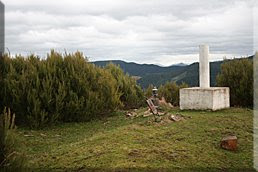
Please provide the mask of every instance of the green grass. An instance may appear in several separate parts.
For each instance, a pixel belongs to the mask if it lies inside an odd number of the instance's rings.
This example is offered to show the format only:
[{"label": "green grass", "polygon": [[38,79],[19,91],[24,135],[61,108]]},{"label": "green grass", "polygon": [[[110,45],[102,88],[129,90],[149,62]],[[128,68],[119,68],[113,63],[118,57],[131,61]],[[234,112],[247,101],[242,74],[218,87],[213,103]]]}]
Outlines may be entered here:
[{"label": "green grass", "polygon": [[[27,166],[33,169],[79,171],[79,170],[114,171],[147,171],[151,170],[156,171],[245,171],[252,171],[253,139],[252,135],[253,131],[252,125],[253,117],[253,112],[247,109],[231,108],[231,109],[214,112],[206,111],[180,111],[177,109],[172,110],[171,113],[180,113],[185,116],[185,120],[177,122],[170,122],[168,119],[161,123],[155,123],[152,116],[148,117],[127,118],[123,112],[117,112],[113,116],[98,120],[85,123],[72,123],[64,124],[41,130],[18,129],[19,139],[23,141],[28,162]],[[220,141],[223,136],[235,134],[238,138],[238,150],[235,152],[224,150],[220,148]],[[144,109],[140,109],[137,113],[143,113]]]}]

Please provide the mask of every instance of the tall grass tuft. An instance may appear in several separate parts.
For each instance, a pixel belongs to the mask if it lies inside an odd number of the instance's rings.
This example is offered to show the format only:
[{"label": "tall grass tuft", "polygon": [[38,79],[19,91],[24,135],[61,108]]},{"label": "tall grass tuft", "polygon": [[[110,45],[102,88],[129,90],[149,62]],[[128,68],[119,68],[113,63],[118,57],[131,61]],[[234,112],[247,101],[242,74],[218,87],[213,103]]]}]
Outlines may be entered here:
[{"label": "tall grass tuft", "polygon": [[0,167],[1,169],[5,169],[9,171],[12,171],[18,169],[22,169],[24,166],[25,159],[20,148],[21,147],[15,138],[16,138],[15,127],[15,114],[11,113],[10,109],[4,108],[3,112],[0,116]]}]

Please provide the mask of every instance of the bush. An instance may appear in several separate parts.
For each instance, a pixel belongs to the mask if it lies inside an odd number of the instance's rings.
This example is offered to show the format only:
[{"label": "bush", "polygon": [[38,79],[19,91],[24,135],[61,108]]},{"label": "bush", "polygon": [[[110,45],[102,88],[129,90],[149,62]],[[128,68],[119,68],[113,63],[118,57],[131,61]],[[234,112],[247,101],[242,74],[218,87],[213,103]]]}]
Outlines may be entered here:
[{"label": "bush", "polygon": [[124,74],[123,70],[118,66],[111,63],[107,65],[106,68],[113,76],[116,79],[118,88],[118,92],[120,96],[120,101],[122,102],[122,106],[127,109],[130,108],[137,108],[141,106],[145,103],[144,96],[144,94],[141,88],[136,84],[136,80],[131,77],[127,74]]},{"label": "bush", "polygon": [[39,128],[59,121],[63,122],[80,121],[85,121],[93,119],[101,115],[107,114],[123,106],[139,106],[142,95],[142,91],[130,77],[122,72],[120,68],[111,65],[106,68],[100,68],[91,63],[89,63],[82,53],[78,52],[71,54],[61,54],[51,50],[46,59],[42,59],[36,56],[32,55],[26,58],[19,56],[11,58],[7,55],[0,59],[1,74],[0,83],[1,88],[0,93],[1,100],[0,104],[0,108],[7,106],[11,108],[16,114],[17,124],[27,125],[33,128]]},{"label": "bush", "polygon": [[11,114],[10,109],[7,110],[5,107],[3,114],[0,114],[0,167],[1,169],[5,169],[9,171],[20,169],[25,166],[24,165],[24,156],[18,148],[21,148],[21,145],[17,143],[16,136],[14,129],[15,129],[14,122],[15,118],[15,114]]},{"label": "bush", "polygon": [[228,60],[224,62],[221,66],[221,71],[218,75],[216,79],[217,79],[217,86],[229,87],[230,89],[230,104],[233,106],[252,107],[253,105],[253,61],[248,59],[235,59],[233,60]]},{"label": "bush", "polygon": [[158,90],[158,94],[159,98],[164,97],[166,101],[171,103],[174,106],[178,106],[179,104],[179,91],[181,88],[185,88],[189,86],[188,85],[184,83],[183,83],[179,85],[178,85],[174,82],[168,82],[165,84],[160,86]]},{"label": "bush", "polygon": [[150,98],[152,95],[152,91],[154,87],[153,85],[149,85],[145,91],[144,90],[144,94],[146,98]]}]

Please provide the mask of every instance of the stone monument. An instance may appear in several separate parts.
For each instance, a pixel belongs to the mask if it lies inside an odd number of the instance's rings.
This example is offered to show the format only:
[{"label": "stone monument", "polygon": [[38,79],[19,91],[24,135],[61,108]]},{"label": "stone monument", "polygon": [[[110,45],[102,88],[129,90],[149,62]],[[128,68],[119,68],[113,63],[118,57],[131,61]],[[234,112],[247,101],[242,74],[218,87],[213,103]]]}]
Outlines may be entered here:
[{"label": "stone monument", "polygon": [[210,76],[209,55],[209,46],[207,45],[200,45],[199,48],[199,86],[201,87],[196,87],[186,88],[180,89],[180,109],[182,110],[187,109],[200,110],[204,110],[208,109],[213,110],[217,110],[221,109],[228,108],[230,107],[230,103],[229,88],[227,87],[210,87]]}]

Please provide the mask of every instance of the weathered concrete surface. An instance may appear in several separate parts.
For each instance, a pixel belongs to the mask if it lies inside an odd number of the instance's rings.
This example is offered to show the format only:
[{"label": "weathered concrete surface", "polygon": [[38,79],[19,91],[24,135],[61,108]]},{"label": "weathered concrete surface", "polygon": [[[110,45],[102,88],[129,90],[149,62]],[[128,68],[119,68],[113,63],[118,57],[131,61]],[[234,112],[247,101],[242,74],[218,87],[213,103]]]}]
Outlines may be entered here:
[{"label": "weathered concrete surface", "polygon": [[202,88],[209,88],[210,86],[210,73],[209,56],[209,46],[207,45],[200,45],[199,48],[199,86]]},{"label": "weathered concrete surface", "polygon": [[201,87],[196,87],[190,88],[180,89],[180,109],[196,109],[203,110],[208,109],[215,110],[222,109],[230,107],[229,97],[229,88],[225,87],[210,87],[210,76],[209,55],[209,46],[207,45],[200,45],[199,48],[199,86]]},{"label": "weathered concrete surface", "polygon": [[180,89],[180,108],[181,110],[188,109],[199,110],[203,110],[210,109],[215,111],[221,109],[228,108],[230,107],[230,103],[229,88],[227,87],[212,87],[208,88],[192,87],[193,88],[188,88]]}]

